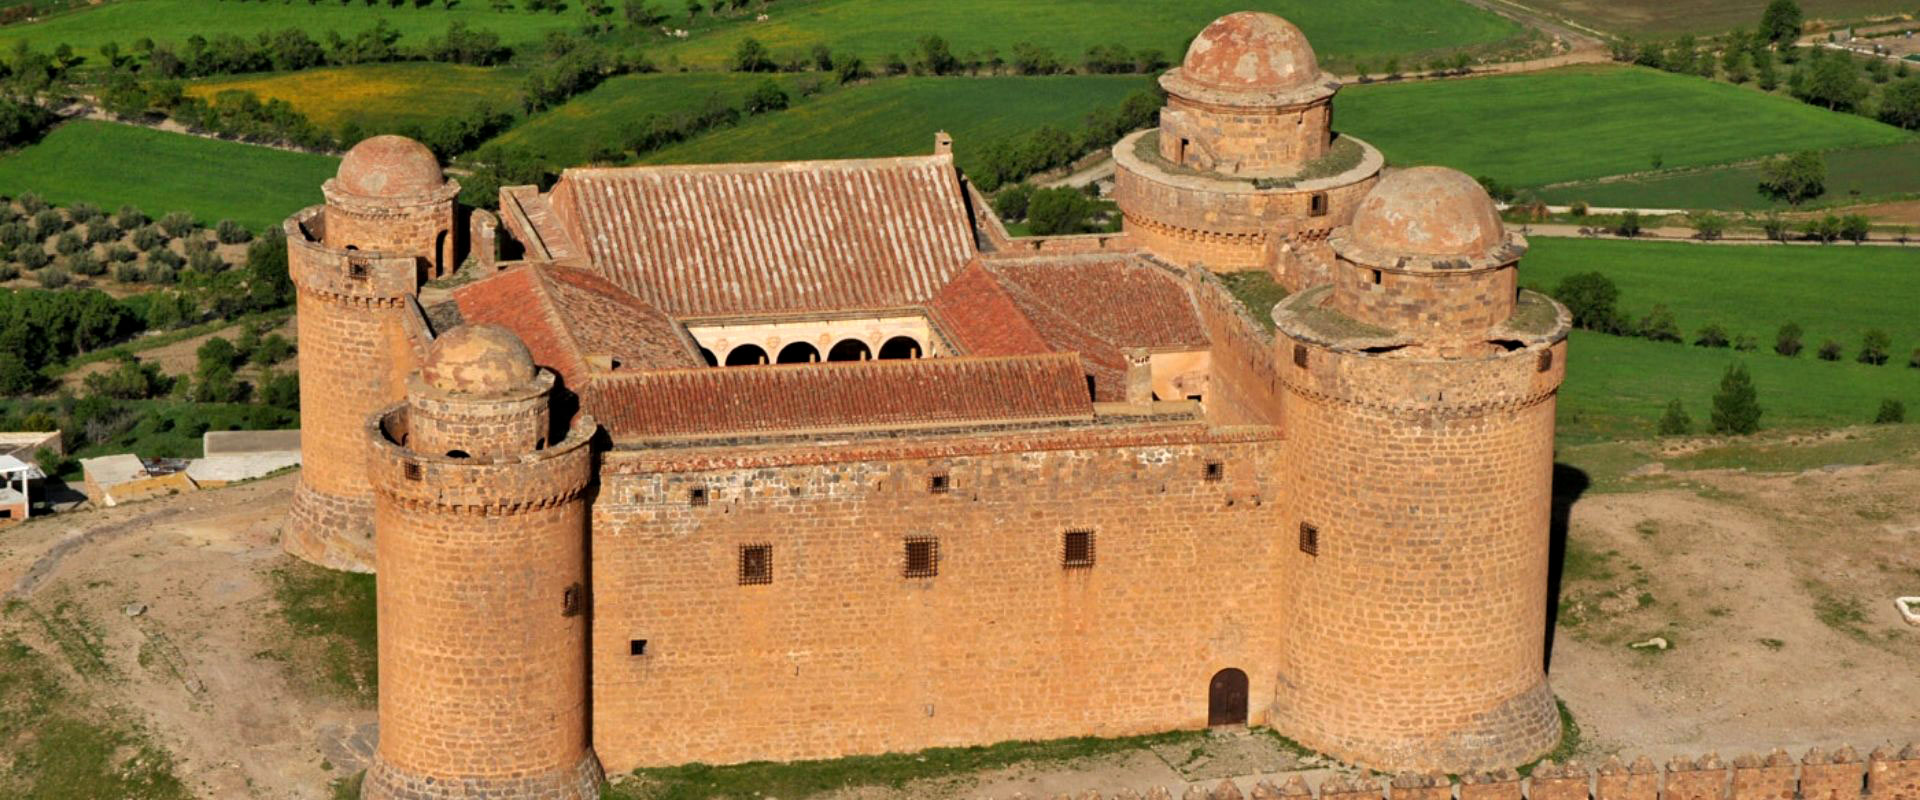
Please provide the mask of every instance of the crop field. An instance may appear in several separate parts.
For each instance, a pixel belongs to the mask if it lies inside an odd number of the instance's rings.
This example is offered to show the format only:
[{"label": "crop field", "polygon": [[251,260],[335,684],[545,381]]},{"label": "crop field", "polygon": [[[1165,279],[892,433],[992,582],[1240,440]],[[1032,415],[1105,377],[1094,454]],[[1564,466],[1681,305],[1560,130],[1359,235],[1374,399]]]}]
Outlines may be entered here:
[{"label": "crop field", "polygon": [[1335,125],[1378,146],[1393,165],[1440,164],[1521,187],[1626,174],[1661,169],[1739,162],[1793,150],[1859,147],[1914,142],[1913,134],[1854,115],[1837,114],[1787,98],[1732,85],[1634,67],[1578,67],[1539,73],[1471,80],[1355,86],[1340,94]]},{"label": "crop field", "polygon": [[[1768,0],[1552,0],[1530,0],[1529,5],[1609,32],[1637,35],[1670,36],[1688,32],[1714,34],[1738,28],[1755,28]],[[1904,0],[1798,0],[1808,18],[1842,21],[1862,18],[1871,15],[1913,11],[1913,4]]]},{"label": "crop field", "polygon": [[962,169],[969,167],[971,155],[987,142],[1018,136],[1049,122],[1075,132],[1086,113],[1096,108],[1117,106],[1126,96],[1150,85],[1143,76],[1052,76],[1048,77],[952,78],[905,78],[885,80],[833,92],[785,111],[750,119],[743,124],[652,153],[645,160],[651,163],[682,163],[868,157],[931,153],[933,132],[943,129],[954,135],[956,155]]},{"label": "crop field", "polygon": [[0,158],[0,184],[8,195],[32,191],[60,206],[86,200],[109,210],[130,202],[155,217],[172,210],[187,210],[206,223],[232,218],[254,229],[264,229],[304,206],[320,202],[319,186],[337,170],[337,158],[219,141],[105,122],[77,121],[56,128],[39,143]]},{"label": "crop field", "polygon": [[998,0],[823,0],[805,4],[775,3],[766,22],[738,26],[660,48],[683,63],[702,66],[723,66],[741,39],[751,36],[768,45],[777,58],[802,54],[821,42],[837,51],[857,53],[871,65],[891,52],[910,60],[917,41],[929,32],[947,39],[955,55],[993,50],[1006,59],[1015,43],[1030,42],[1049,48],[1061,58],[1075,63],[1093,45],[1119,44],[1134,50],[1151,47],[1177,63],[1189,39],[1216,16],[1248,9],[1275,12],[1300,25],[1324,61],[1344,63],[1491,45],[1521,33],[1518,23],[1455,0],[1216,0]]},{"label": "crop field", "polygon": [[[1741,164],[1681,173],[1557,186],[1539,192],[1548,203],[1567,204],[1578,201],[1606,207],[1678,208],[1707,208],[1733,210],[1788,209],[1788,205],[1760,194],[1757,189],[1762,174],[1758,164]],[[1809,205],[1850,204],[1863,200],[1920,193],[1920,140],[1903,144],[1832,151],[1825,154],[1828,172],[1826,194]]]},{"label": "crop field", "polygon": [[755,75],[711,72],[631,75],[614,78],[564,104],[537,115],[495,138],[492,143],[525,148],[561,166],[584,163],[593,152],[607,146],[619,148],[645,116],[699,108],[710,97],[718,95],[724,103],[735,108],[761,82],[771,77],[781,83],[796,103],[812,102],[797,97],[793,85],[804,79],[820,80],[821,75]]},{"label": "crop field", "polygon": [[315,123],[332,130],[350,122],[372,131],[392,131],[408,124],[427,124],[449,113],[463,113],[483,103],[506,109],[516,109],[526,72],[511,68],[485,68],[439,63],[409,62],[307,70],[298,72],[206,79],[189,84],[187,94],[205,98],[230,89],[248,90],[264,100],[283,99]]},{"label": "crop field", "polygon": [[117,42],[125,49],[142,37],[161,42],[184,43],[190,36],[229,33],[249,38],[263,32],[300,28],[319,41],[331,30],[347,37],[373,27],[382,19],[401,35],[399,45],[416,45],[428,38],[443,36],[451,21],[465,21],[471,28],[496,32],[509,44],[535,43],[551,31],[578,31],[587,19],[580,3],[567,3],[564,12],[492,11],[484,0],[463,0],[450,9],[439,6],[391,8],[384,3],[374,7],[359,3],[210,2],[206,0],[112,0],[92,9],[60,15],[35,23],[0,27],[0,45],[9,49],[22,39],[45,51],[65,42],[77,52],[91,56],[102,43]]}]

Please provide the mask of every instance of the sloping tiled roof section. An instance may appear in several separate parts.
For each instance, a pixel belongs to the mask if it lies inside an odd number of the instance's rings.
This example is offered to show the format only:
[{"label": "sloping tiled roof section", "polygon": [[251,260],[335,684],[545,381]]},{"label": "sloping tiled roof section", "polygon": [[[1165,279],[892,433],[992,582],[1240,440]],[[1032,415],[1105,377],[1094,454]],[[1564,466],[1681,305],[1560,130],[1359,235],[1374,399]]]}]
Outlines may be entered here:
[{"label": "sloping tiled roof section", "polygon": [[583,394],[583,408],[619,438],[712,436],[1085,419],[1093,414],[1080,362],[1068,353],[997,358],[968,357],[652,371],[628,375],[601,375]]},{"label": "sloping tiled roof section", "polygon": [[495,323],[513,330],[528,347],[538,365],[555,370],[569,387],[581,387],[587,379],[586,356],[610,356],[629,367],[679,368],[704,365],[671,319],[596,276],[574,268],[535,264],[521,265],[454,290],[454,298],[467,324]]},{"label": "sloping tiled roof section", "polygon": [[1053,349],[1010,297],[997,278],[976,260],[963,269],[928,305],[928,313],[963,354],[978,356],[1016,355],[1049,352]]},{"label": "sloping tiled roof section", "polygon": [[568,170],[554,188],[552,206],[596,268],[618,285],[676,317],[782,312],[809,312],[921,305],[935,295],[972,257],[975,247],[970,223],[950,154],[886,159]]},{"label": "sloping tiled roof section", "polygon": [[1208,338],[1198,319],[1187,289],[1176,277],[1148,263],[1130,257],[1073,257],[1069,258],[998,261],[990,265],[1015,296],[1023,294],[1097,338],[1120,348],[1140,347],[1167,350],[1191,350],[1207,348]]}]

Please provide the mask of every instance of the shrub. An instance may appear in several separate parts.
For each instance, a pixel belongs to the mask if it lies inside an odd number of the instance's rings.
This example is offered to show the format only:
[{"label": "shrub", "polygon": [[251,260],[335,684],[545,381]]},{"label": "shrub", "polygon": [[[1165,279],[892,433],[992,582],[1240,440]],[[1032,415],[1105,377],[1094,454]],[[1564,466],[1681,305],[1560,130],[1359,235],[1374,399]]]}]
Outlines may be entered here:
[{"label": "shrub", "polygon": [[185,258],[173,251],[163,247],[147,251],[147,258],[150,265],[158,265],[176,269],[182,267],[185,263]]},{"label": "shrub", "polygon": [[1818,357],[1822,360],[1829,361],[1836,361],[1840,360],[1843,348],[1841,344],[1837,341],[1829,339],[1824,342],[1817,352]]},{"label": "shrub", "polygon": [[1568,276],[1557,285],[1552,294],[1555,298],[1568,307],[1575,327],[1607,333],[1615,333],[1622,327],[1616,306],[1619,294],[1617,287],[1604,273],[1593,271]]},{"label": "shrub", "polygon": [[1708,241],[1721,239],[1728,225],[1726,217],[1711,211],[1700,210],[1689,212],[1687,216],[1688,225],[1695,230],[1697,238]]},{"label": "shrub", "polygon": [[16,222],[0,226],[0,247],[10,250],[14,249],[32,240],[31,229],[25,224]]},{"label": "shrub", "polygon": [[1868,240],[1871,230],[1871,220],[1864,215],[1856,214],[1849,214],[1840,219],[1839,231],[1840,237],[1858,244]]},{"label": "shrub", "polygon": [[1088,221],[1094,206],[1082,193],[1070,188],[1059,187],[1035,190],[1028,205],[1029,228],[1034,235],[1053,235],[1081,233],[1087,231]]},{"label": "shrub", "polygon": [[776,68],[765,45],[756,39],[749,37],[742,40],[733,54],[732,65],[734,71],[749,72],[774,72]]},{"label": "shrub", "polygon": [[129,232],[147,225],[150,220],[139,208],[129,204],[121,206],[114,217],[115,224],[123,232]]},{"label": "shrub", "polygon": [[167,214],[158,223],[161,229],[165,231],[170,237],[179,238],[195,230],[198,226],[191,214],[183,211],[175,211]]},{"label": "shrub", "polygon": [[113,280],[123,283],[139,283],[145,279],[144,270],[136,263],[129,261],[117,263],[113,270]]},{"label": "shrub", "polygon": [[37,276],[42,287],[48,289],[58,289],[67,286],[71,281],[71,274],[64,269],[59,267],[50,267],[40,271]]},{"label": "shrub", "polygon": [[211,240],[195,236],[187,236],[180,240],[184,254],[190,257],[202,255],[211,253],[216,247],[215,243]]},{"label": "shrub", "polygon": [[164,263],[152,263],[147,266],[143,273],[146,282],[155,285],[171,285],[177,281],[177,272],[175,268]]},{"label": "shrub", "polygon": [[1657,304],[1636,326],[1638,335],[1651,341],[1677,343],[1684,342],[1675,315],[1663,304]]},{"label": "shrub", "polygon": [[110,261],[117,262],[131,262],[137,259],[138,253],[134,250],[124,245],[117,244],[107,249],[106,256]]},{"label": "shrub", "polygon": [[1910,357],[1909,363],[1909,367],[1913,368],[1920,369],[1920,348],[1916,348]]},{"label": "shrub", "polygon": [[1809,238],[1825,244],[1829,244],[1838,239],[1842,232],[1842,223],[1839,217],[1830,212],[1822,216],[1811,218],[1801,224],[1801,232]]},{"label": "shrub", "polygon": [[104,220],[96,220],[88,225],[85,230],[85,240],[87,244],[103,244],[117,241],[122,233],[114,226]]},{"label": "shrub", "polygon": [[14,252],[14,260],[27,270],[36,270],[46,266],[51,261],[51,257],[40,244],[34,243],[20,245]]},{"label": "shrub", "polygon": [[1642,221],[1640,215],[1637,211],[1629,210],[1621,214],[1615,226],[1614,231],[1618,236],[1630,238],[1637,237],[1642,231]]},{"label": "shrub", "polygon": [[169,240],[159,229],[153,226],[143,226],[134,231],[131,242],[136,249],[143,251],[150,251],[165,244]]},{"label": "shrub", "polygon": [[1903,402],[1895,399],[1884,399],[1881,404],[1874,420],[1874,424],[1899,424],[1904,422],[1905,410]]},{"label": "shrub", "polygon": [[1774,349],[1777,354],[1789,357],[1795,357],[1803,348],[1802,338],[1803,334],[1802,328],[1796,323],[1790,322],[1781,327],[1777,334]]},{"label": "shrub", "polygon": [[67,220],[59,211],[48,209],[34,214],[32,218],[33,235],[34,240],[43,241],[65,231],[68,226]]},{"label": "shrub", "polygon": [[225,271],[227,263],[217,255],[207,252],[200,252],[190,257],[187,264],[188,268],[203,275],[213,275]]},{"label": "shrub", "polygon": [[1029,205],[1034,189],[1031,185],[1020,183],[1003,189],[994,199],[993,206],[997,214],[1005,221],[1017,222],[1023,220],[1027,217]]},{"label": "shrub", "polygon": [[221,220],[216,227],[216,235],[219,242],[223,244],[240,244],[248,242],[252,237],[252,232],[236,221],[230,220]]},{"label": "shrub", "polygon": [[1877,366],[1886,364],[1890,357],[1891,341],[1889,335],[1882,329],[1872,329],[1865,334],[1862,348],[1857,357],[1858,362]]},{"label": "shrub", "polygon": [[75,224],[87,224],[99,219],[104,216],[104,212],[95,204],[84,202],[78,202],[68,207],[68,216]]},{"label": "shrub", "polygon": [[759,84],[752,92],[745,102],[744,109],[747,114],[751,115],[786,109],[789,105],[789,97],[776,81],[768,79]]},{"label": "shrub", "polygon": [[1570,215],[1576,218],[1583,218],[1588,215],[1590,207],[1588,203],[1584,201],[1575,201],[1570,207],[1569,211]]},{"label": "shrub", "polygon": [[1751,352],[1757,350],[1757,340],[1752,334],[1740,334],[1735,337],[1733,346],[1736,351],[1745,352]]},{"label": "shrub", "polygon": [[250,358],[251,362],[260,366],[268,366],[282,362],[294,354],[294,348],[291,342],[278,333],[272,333],[262,338],[258,346],[251,351]]},{"label": "shrub", "polygon": [[106,270],[106,263],[89,252],[81,252],[70,255],[66,262],[67,269],[75,274],[89,277],[103,275]]},{"label": "shrub", "polygon": [[1723,327],[1715,323],[1706,326],[1699,331],[1694,342],[1696,346],[1715,348],[1727,348],[1730,344],[1729,336]]},{"label": "shrub", "polygon": [[1736,363],[1730,366],[1723,376],[1720,387],[1713,400],[1711,423],[1713,431],[1720,434],[1741,435],[1750,434],[1758,430],[1762,410],[1757,401],[1757,393],[1745,364]]},{"label": "shrub", "polygon": [[0,262],[0,282],[5,282],[17,279],[21,273],[19,267],[10,262]]},{"label": "shrub", "polygon": [[1692,421],[1684,410],[1682,403],[1679,399],[1672,399],[1666,408],[1665,412],[1658,423],[1658,434],[1662,436],[1670,436],[1685,435],[1691,432]]},{"label": "shrub", "polygon": [[86,246],[84,241],[78,233],[71,231],[60,234],[55,243],[55,249],[59,254],[70,256],[81,251]]},{"label": "shrub", "polygon": [[48,208],[47,202],[35,192],[29,191],[18,196],[17,201],[24,211],[29,214],[36,214]]}]

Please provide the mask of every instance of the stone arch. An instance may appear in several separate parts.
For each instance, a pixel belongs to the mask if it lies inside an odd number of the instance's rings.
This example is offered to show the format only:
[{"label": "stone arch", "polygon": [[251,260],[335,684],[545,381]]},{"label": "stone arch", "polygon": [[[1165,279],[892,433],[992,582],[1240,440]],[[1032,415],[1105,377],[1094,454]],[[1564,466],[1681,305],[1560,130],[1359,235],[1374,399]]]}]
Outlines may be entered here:
[{"label": "stone arch", "polygon": [[821,360],[818,348],[808,342],[793,342],[780,349],[775,363],[782,364],[797,364],[814,363]]},{"label": "stone arch", "polygon": [[1216,673],[1211,679],[1208,694],[1208,723],[1209,727],[1247,724],[1248,719],[1249,681],[1245,672],[1236,668],[1225,668]]},{"label": "stone arch", "polygon": [[836,343],[829,351],[827,360],[834,362],[871,360],[872,356],[871,350],[867,343],[859,339],[851,338]]},{"label": "stone arch", "polygon": [[712,367],[720,365],[717,357],[712,350],[705,347],[700,347],[700,354],[707,366]]},{"label": "stone arch", "polygon": [[878,353],[877,358],[884,360],[921,358],[923,350],[920,342],[909,336],[896,336],[889,339],[882,344]]},{"label": "stone arch", "polygon": [[438,278],[445,277],[452,265],[452,254],[450,250],[450,232],[446,230],[440,230],[436,236],[434,248],[434,254],[433,277]]},{"label": "stone arch", "polygon": [[748,366],[765,364],[769,361],[766,351],[757,345],[749,344],[742,344],[729,351],[725,362],[726,366]]}]

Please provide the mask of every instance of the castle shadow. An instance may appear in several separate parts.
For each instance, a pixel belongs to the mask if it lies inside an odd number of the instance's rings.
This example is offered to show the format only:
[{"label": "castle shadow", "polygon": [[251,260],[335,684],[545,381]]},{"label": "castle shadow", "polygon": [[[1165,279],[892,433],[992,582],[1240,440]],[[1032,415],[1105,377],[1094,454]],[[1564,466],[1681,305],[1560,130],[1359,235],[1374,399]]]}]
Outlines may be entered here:
[{"label": "castle shadow", "polygon": [[1590,477],[1581,469],[1562,463],[1555,463],[1553,467],[1548,576],[1543,655],[1543,669],[1550,673],[1555,641],[1557,615],[1559,611],[1562,579],[1572,507],[1591,485]]}]

